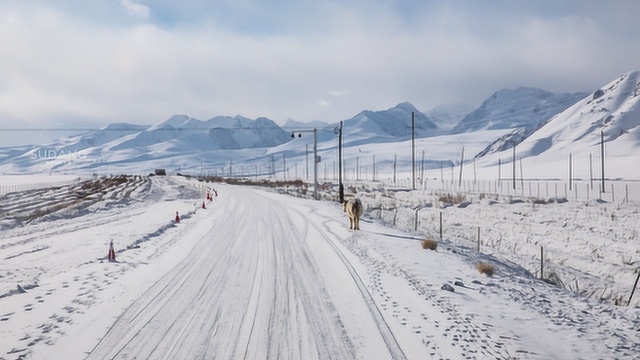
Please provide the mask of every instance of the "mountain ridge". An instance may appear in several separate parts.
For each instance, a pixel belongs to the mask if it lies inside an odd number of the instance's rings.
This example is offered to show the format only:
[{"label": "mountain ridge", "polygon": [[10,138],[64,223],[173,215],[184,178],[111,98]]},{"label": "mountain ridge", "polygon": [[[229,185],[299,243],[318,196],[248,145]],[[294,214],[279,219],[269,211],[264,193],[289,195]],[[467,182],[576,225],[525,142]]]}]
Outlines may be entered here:
[{"label": "mountain ridge", "polygon": [[[385,110],[364,110],[349,119],[343,120],[343,144],[348,162],[360,156],[375,155],[374,159],[386,165],[395,162],[390,151],[384,151],[390,146],[394,149],[412,139],[410,113],[414,113],[414,136],[418,145],[426,149],[426,163],[432,167],[456,163],[451,151],[440,147],[460,147],[466,139],[474,140],[476,145],[466,147],[473,154],[466,159],[479,159],[488,166],[495,166],[497,156],[505,156],[504,152],[517,144],[520,158],[534,157],[557,150],[563,152],[567,142],[581,143],[587,141],[591,147],[595,141],[592,131],[602,128],[611,146],[620,139],[626,144],[618,147],[634,148],[640,145],[637,120],[624,114],[628,112],[639,116],[636,103],[629,102],[629,95],[640,93],[640,72],[631,72],[592,93],[554,94],[538,89],[526,87],[498,90],[477,109],[465,116],[453,129],[441,127],[407,101]],[[258,169],[258,164],[268,163],[273,172],[274,156],[288,159],[288,164],[294,163],[296,157],[307,156],[313,137],[305,135],[302,139],[293,141],[292,132],[303,129],[284,129],[268,118],[262,117],[253,120],[240,116],[215,116],[205,121],[178,114],[152,126],[118,123],[109,125],[99,130],[63,139],[41,146],[0,149],[0,172],[8,173],[15,172],[74,171],[105,169],[127,171],[163,167],[181,169],[234,162],[236,169],[243,166]],[[324,161],[335,158],[337,149],[337,125],[319,122],[316,134],[318,150]],[[582,133],[569,136],[565,126],[570,123],[570,128]],[[406,156],[408,145],[403,145],[400,159]],[[564,134],[565,143],[555,141],[559,134]],[[572,104],[567,104],[580,95],[585,95]],[[582,126],[583,121],[591,122],[590,126]],[[581,112],[582,119],[575,118]],[[635,141],[632,145],[627,138]]]},{"label": "mountain ridge", "polygon": [[523,127],[529,132],[540,124],[556,114],[560,113],[586,96],[589,93],[561,94],[556,94],[543,90],[531,87],[519,87],[514,90],[505,88],[497,91],[481,104],[479,108],[469,113],[453,128],[452,133],[456,134],[478,130],[513,129]]}]

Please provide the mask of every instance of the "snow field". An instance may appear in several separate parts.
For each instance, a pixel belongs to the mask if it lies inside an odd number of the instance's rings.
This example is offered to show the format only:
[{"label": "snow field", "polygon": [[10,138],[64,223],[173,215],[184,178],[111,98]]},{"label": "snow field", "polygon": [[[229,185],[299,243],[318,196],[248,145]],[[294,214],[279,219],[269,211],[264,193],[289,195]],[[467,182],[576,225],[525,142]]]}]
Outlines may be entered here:
[{"label": "snow field", "polygon": [[[544,253],[544,274],[546,279],[553,273],[557,275],[567,289],[578,292],[586,296],[626,305],[636,277],[639,260],[636,245],[638,238],[637,224],[639,217],[636,205],[630,204],[618,205],[595,201],[569,201],[565,203],[537,203],[532,199],[516,199],[509,197],[490,199],[481,194],[420,191],[383,191],[364,188],[359,194],[365,204],[366,213],[370,218],[435,239],[440,239],[440,216],[442,220],[443,239],[476,251],[479,244],[481,252],[518,264],[536,277],[540,276],[541,247]],[[631,305],[640,304],[640,299],[633,297]]]},{"label": "snow field", "polygon": [[[120,198],[109,200],[112,192],[107,192],[102,201],[93,204],[83,211],[69,212],[64,216],[42,219],[32,224],[3,230],[0,256],[3,260],[0,265],[2,313],[0,325],[6,341],[0,341],[0,354],[9,353],[29,357],[55,344],[61,338],[78,330],[76,323],[85,321],[84,313],[109,325],[109,318],[105,319],[100,307],[122,298],[126,300],[129,292],[134,291],[137,285],[122,284],[118,279],[129,272],[143,267],[173,248],[177,239],[167,236],[158,238],[156,247],[148,249],[126,250],[128,245],[157,232],[167,223],[172,224],[176,210],[187,213],[197,207],[192,199],[195,192],[190,188],[183,185],[177,189],[157,185],[148,187],[141,194],[134,191],[128,199]],[[110,241],[114,242],[118,263],[106,263],[105,259]],[[143,257],[132,262],[128,257],[134,252],[143,252]],[[17,284],[23,287],[35,286],[26,293],[16,291]],[[175,234],[177,229],[173,226],[165,231],[166,235]],[[91,322],[92,333],[104,331]],[[185,193],[189,194],[189,200],[179,200]],[[162,184],[162,178],[154,182]],[[81,343],[72,342],[76,347]]]},{"label": "snow field", "polygon": [[[357,195],[370,211],[361,223],[362,231],[351,231],[338,203],[315,201],[244,187],[215,184],[221,195],[203,211],[200,207],[207,185],[180,178],[152,177],[148,185],[109,206],[107,197],[88,211],[78,211],[3,230],[0,240],[0,276],[9,283],[38,285],[0,298],[0,356],[9,359],[25,358],[106,359],[135,358],[159,359],[194,358],[386,358],[475,359],[498,358],[549,359],[635,358],[640,349],[638,308],[620,307],[539,281],[528,267],[510,260],[512,246],[524,235],[548,228],[550,235],[561,231],[564,219],[575,224],[572,235],[581,230],[587,237],[595,226],[598,236],[608,236],[607,228],[618,231],[636,219],[630,204],[627,215],[605,204],[566,203],[562,204],[495,203],[467,195],[468,207],[442,206],[429,192],[383,191],[359,188]],[[503,232],[501,244],[493,249],[483,243],[482,253],[476,253],[473,238],[475,225]],[[434,216],[443,211],[445,222],[444,237],[435,251],[421,249],[420,240],[434,235]],[[482,276],[474,266],[479,260],[496,266],[494,277]],[[597,257],[579,256],[577,263],[604,269]],[[116,245],[117,263],[103,261],[111,239]],[[564,246],[573,251],[596,244],[596,237]],[[418,231],[413,230],[416,204],[420,205]],[[176,210],[186,215],[180,225],[172,222]],[[467,218],[477,222],[467,228]],[[549,252],[555,257],[568,252]],[[620,247],[632,247],[632,240]],[[576,267],[577,275],[587,271]],[[448,284],[454,291],[442,290]],[[329,199],[336,194],[321,194]]]}]

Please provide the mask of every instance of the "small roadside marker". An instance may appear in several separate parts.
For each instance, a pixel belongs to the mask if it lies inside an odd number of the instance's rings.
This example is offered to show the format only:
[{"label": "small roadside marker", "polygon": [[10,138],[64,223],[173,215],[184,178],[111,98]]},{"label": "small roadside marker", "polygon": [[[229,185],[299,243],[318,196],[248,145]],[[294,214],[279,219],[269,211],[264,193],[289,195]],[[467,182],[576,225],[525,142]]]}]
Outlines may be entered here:
[{"label": "small roadside marker", "polygon": [[116,257],[115,252],[113,246],[113,240],[112,242],[111,240],[110,245],[107,258],[109,262],[114,262],[116,261]]}]

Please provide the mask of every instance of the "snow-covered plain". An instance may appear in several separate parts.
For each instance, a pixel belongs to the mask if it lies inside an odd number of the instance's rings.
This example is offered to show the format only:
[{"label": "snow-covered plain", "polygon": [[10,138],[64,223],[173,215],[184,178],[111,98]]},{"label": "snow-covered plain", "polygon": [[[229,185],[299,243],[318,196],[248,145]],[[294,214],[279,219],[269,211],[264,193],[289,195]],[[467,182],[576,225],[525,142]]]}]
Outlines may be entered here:
[{"label": "snow-covered plain", "polygon": [[[202,207],[205,191],[201,183],[178,177],[135,177],[12,193],[0,197],[0,359],[155,359],[234,358],[477,359],[636,359],[640,353],[640,321],[637,297],[626,307],[637,265],[637,205],[633,202],[623,205],[596,201],[541,204],[504,197],[491,198],[472,193],[461,195],[446,207],[446,194],[361,187],[347,188],[364,202],[367,212],[359,231],[351,231],[338,203],[312,200],[293,189],[278,189],[296,196],[253,188],[211,183],[221,195]],[[538,279],[539,245],[547,248],[547,272],[555,272],[565,283],[566,290]],[[495,266],[495,274],[490,278],[475,269],[479,261]],[[423,250],[421,242],[426,236],[439,240],[437,251]],[[117,263],[104,260],[112,240],[117,253]],[[476,252],[475,230],[481,228],[481,252]],[[443,239],[439,239],[439,213],[443,214]],[[321,193],[323,199],[330,200],[336,193]],[[181,223],[174,223],[176,211],[182,216]],[[454,292],[441,288],[449,284]]]}]

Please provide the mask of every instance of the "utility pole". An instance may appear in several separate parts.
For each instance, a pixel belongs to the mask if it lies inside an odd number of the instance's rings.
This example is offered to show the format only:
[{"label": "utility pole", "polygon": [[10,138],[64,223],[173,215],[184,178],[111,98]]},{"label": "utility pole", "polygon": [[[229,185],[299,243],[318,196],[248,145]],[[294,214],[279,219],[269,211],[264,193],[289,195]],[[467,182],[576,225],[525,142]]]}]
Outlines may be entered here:
[{"label": "utility pole", "polygon": [[313,128],[314,141],[314,145],[313,149],[314,153],[314,195],[313,195],[315,200],[318,200],[318,193],[317,195],[318,187],[318,163],[320,162],[320,158],[317,154],[317,128]]},{"label": "utility pole", "polygon": [[420,184],[422,185],[424,182],[424,166],[425,154],[425,150],[422,150],[422,154],[420,170],[420,180],[421,178]]},{"label": "utility pole", "polygon": [[593,168],[592,159],[592,155],[590,152],[589,157],[589,164],[590,182],[590,189],[593,190]]},{"label": "utility pole", "polygon": [[459,189],[462,185],[463,167],[464,159],[464,147],[462,147],[461,154],[460,170],[459,175]]},{"label": "utility pole", "polygon": [[473,181],[474,186],[475,186],[477,182],[476,170],[476,166],[475,157],[473,160],[474,177],[474,183]]},{"label": "utility pole", "polygon": [[396,183],[396,179],[397,161],[397,154],[394,154],[393,172],[393,181],[395,185]]},{"label": "utility pole", "polygon": [[513,166],[513,172],[512,176],[513,184],[513,188],[515,191],[516,187],[516,146],[514,143],[513,150],[513,160],[512,158]]},{"label": "utility pole", "polygon": [[569,153],[569,167],[568,171],[569,175],[569,191],[573,190],[572,189],[572,153]]},{"label": "utility pole", "polygon": [[416,189],[415,180],[416,182],[415,161],[415,129],[414,112],[411,112],[411,116],[412,142],[411,141],[412,147],[411,151],[412,167],[412,189],[414,190]]},{"label": "utility pole", "polygon": [[376,179],[376,166],[375,155],[373,155],[372,168],[372,181],[375,181]]},{"label": "utility pole", "polygon": [[[317,153],[317,127],[312,130],[303,130],[293,131],[291,135],[292,138],[295,138],[295,133],[298,133],[298,137],[301,137],[303,132],[312,132],[314,136],[314,144],[313,148],[314,158],[314,191],[313,196],[315,200],[318,200],[318,196],[317,192],[318,188],[318,164],[321,160]],[[283,154],[284,156],[284,151]]]},{"label": "utility pole", "polygon": [[601,157],[602,177],[602,187],[601,192],[605,193],[605,167],[604,148],[604,133],[605,132],[601,131]]},{"label": "utility pole", "polygon": [[343,125],[343,121],[340,121],[340,126],[335,129],[334,128],[334,132],[338,134],[339,138],[338,139],[338,158],[339,156],[338,163],[339,161],[338,168],[339,193],[339,199],[340,203],[344,203],[344,188],[342,180],[342,172],[343,174],[342,167],[342,147]]},{"label": "utility pole", "polygon": [[286,160],[286,156],[284,150],[282,154],[283,158],[283,180],[286,181],[287,181],[287,175]]}]

